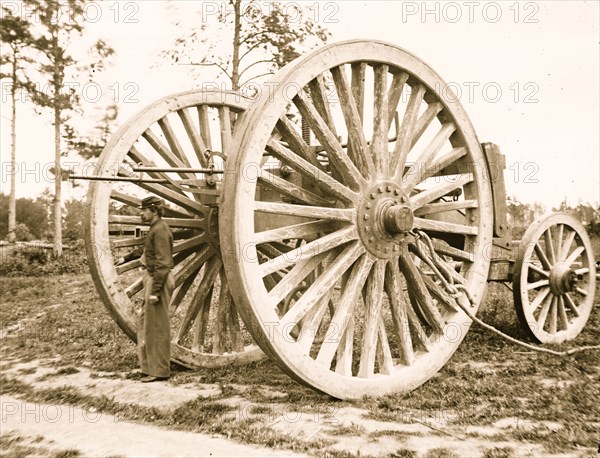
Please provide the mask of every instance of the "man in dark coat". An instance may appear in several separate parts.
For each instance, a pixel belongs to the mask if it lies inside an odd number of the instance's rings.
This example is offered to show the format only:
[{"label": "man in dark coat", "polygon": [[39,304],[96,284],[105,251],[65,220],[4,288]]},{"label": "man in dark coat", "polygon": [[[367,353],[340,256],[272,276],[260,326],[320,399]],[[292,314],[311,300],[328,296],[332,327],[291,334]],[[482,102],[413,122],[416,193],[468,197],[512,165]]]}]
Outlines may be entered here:
[{"label": "man in dark coat", "polygon": [[[141,257],[143,273],[144,297],[144,304],[138,327],[138,353],[141,372],[146,376],[140,380],[145,383],[169,379],[170,373],[170,333],[169,306],[171,297],[175,284],[171,270],[174,266],[172,254],[173,248],[173,237],[169,226],[162,220],[163,210],[163,200],[152,195],[142,200],[140,208],[142,222],[149,223],[150,228],[146,236],[143,253]],[[127,262],[140,256],[141,252],[137,250],[116,261],[117,265]]]}]

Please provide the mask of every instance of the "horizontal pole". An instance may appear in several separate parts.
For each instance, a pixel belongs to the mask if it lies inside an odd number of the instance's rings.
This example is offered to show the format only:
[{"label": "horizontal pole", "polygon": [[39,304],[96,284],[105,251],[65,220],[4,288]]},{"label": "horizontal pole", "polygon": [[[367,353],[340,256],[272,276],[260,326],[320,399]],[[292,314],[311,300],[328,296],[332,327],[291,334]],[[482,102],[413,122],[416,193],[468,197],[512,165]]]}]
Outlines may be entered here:
[{"label": "horizontal pole", "polygon": [[79,180],[102,181],[118,181],[140,183],[169,183],[169,181],[164,179],[157,179],[147,178],[147,179],[128,177],[112,177],[92,176],[70,175],[69,178],[71,180]]},{"label": "horizontal pole", "polygon": [[152,167],[136,167],[131,169],[135,172],[164,172],[187,173],[197,173],[216,174],[220,174],[224,173],[224,170],[221,170],[209,168],[174,168]]}]

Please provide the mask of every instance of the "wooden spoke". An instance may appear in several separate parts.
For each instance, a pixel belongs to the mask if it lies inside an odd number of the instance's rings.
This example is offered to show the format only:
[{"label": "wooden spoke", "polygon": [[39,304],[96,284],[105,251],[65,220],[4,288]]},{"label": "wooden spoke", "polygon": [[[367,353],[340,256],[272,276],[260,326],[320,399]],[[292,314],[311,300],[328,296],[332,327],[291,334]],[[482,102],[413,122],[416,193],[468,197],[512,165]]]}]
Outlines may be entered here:
[{"label": "wooden spoke", "polygon": [[[191,228],[202,229],[204,224],[202,219],[176,218],[162,218],[172,228]],[[141,222],[141,218],[136,216],[114,215],[110,215],[107,222],[112,223],[125,225],[144,226],[148,226],[148,224]]]},{"label": "wooden spoke", "polygon": [[578,257],[585,251],[585,247],[583,246],[578,246],[565,260],[565,264],[569,265],[569,266],[573,264]]},{"label": "wooden spoke", "polygon": [[138,258],[134,260],[126,263],[116,267],[116,270],[117,274],[122,275],[122,274],[137,268],[141,267],[141,262]]},{"label": "wooden spoke", "polygon": [[128,247],[139,246],[144,244],[144,238],[140,237],[136,237],[132,238],[122,239],[111,243],[111,247],[114,248],[123,248]]},{"label": "wooden spoke", "polygon": [[350,322],[356,302],[360,296],[362,288],[365,283],[373,262],[368,256],[362,255],[356,262],[352,268],[347,284],[341,295],[338,306],[329,324],[326,334],[329,338],[324,341],[319,350],[316,361],[328,368],[329,368],[340,342],[339,337],[343,335],[347,330],[348,323]]},{"label": "wooden spoke", "polygon": [[325,295],[326,295],[343,274],[362,253],[364,253],[364,249],[358,244],[354,243],[346,247],[344,250],[309,287],[302,296],[281,319],[281,324],[285,330],[287,324],[294,323],[298,323],[320,300]]},{"label": "wooden spoke", "polygon": [[430,204],[423,206],[414,212],[414,216],[425,216],[430,214],[434,214],[446,212],[451,212],[459,210],[470,209],[478,207],[478,200],[465,200],[463,201],[455,201],[447,202],[443,201],[438,203]]},{"label": "wooden spoke", "polygon": [[255,204],[255,210],[259,212],[302,217],[345,222],[350,223],[355,222],[356,218],[356,213],[355,209],[343,209],[339,208],[308,206],[289,204],[277,202],[256,201]]},{"label": "wooden spoke", "polygon": [[588,291],[585,290],[579,287],[576,287],[575,290],[577,292],[583,296],[588,296]]},{"label": "wooden spoke", "polygon": [[556,257],[555,261],[556,260],[557,262],[562,261],[561,255],[564,231],[564,224],[559,224],[557,230],[558,230],[558,234],[555,243],[554,250]]},{"label": "wooden spoke", "polygon": [[171,317],[172,317],[179,306],[186,296],[194,281],[201,267],[199,267],[188,274],[187,277],[183,276],[179,276],[180,282],[180,286],[176,290],[173,295],[169,309],[169,313]]},{"label": "wooden spoke", "polygon": [[398,133],[398,136],[392,157],[391,168],[394,178],[401,178],[405,163],[412,145],[412,140],[419,111],[426,89],[422,84],[412,88],[411,93],[406,109],[401,126]]},{"label": "wooden spoke", "polygon": [[354,339],[354,318],[350,316],[336,352],[336,362],[335,373],[345,376],[352,376],[353,341]]},{"label": "wooden spoke", "polygon": [[[154,183],[149,183],[135,182],[139,187],[151,192],[195,214],[205,215],[208,211],[206,207],[199,203],[178,192],[176,192],[162,185]],[[135,177],[133,173],[124,169],[120,169],[120,174],[130,178]]]},{"label": "wooden spoke", "polygon": [[557,301],[558,312],[558,316],[560,321],[560,330],[564,330],[568,329],[569,325],[569,322],[565,308],[563,296],[558,296]]},{"label": "wooden spoke", "polygon": [[269,297],[273,304],[278,304],[301,282],[322,262],[326,255],[324,252],[313,257],[305,259],[299,262],[284,276],[282,280],[273,287],[269,292]]},{"label": "wooden spoke", "polygon": [[373,132],[373,138],[370,147],[370,153],[373,158],[377,175],[382,176],[388,172],[388,141],[389,123],[388,116],[389,106],[387,76],[388,76],[388,65],[379,64],[374,66],[374,81]]},{"label": "wooden spoke", "polygon": [[304,118],[308,123],[317,138],[326,150],[330,161],[333,165],[345,179],[350,187],[357,189],[366,185],[365,180],[355,165],[345,152],[337,138],[329,128],[308,97],[302,90],[294,99],[294,103]]},{"label": "wooden spoke", "polygon": [[161,130],[166,139],[170,149],[179,159],[183,163],[185,167],[192,167],[179,141],[175,135],[171,126],[170,122],[167,117],[162,117],[158,122]]},{"label": "wooden spoke", "polygon": [[208,151],[212,151],[213,149],[212,141],[211,137],[209,117],[208,111],[208,107],[205,105],[201,105],[197,107],[201,137]]},{"label": "wooden spoke", "polygon": [[269,153],[290,164],[295,170],[312,179],[325,191],[346,202],[354,202],[357,198],[356,193],[339,182],[325,172],[320,168],[310,163],[279,143],[280,142],[270,141],[266,148]]},{"label": "wooden spoke", "polygon": [[[451,165],[456,165],[457,161],[458,161],[467,154],[467,149],[461,146],[454,148],[449,152],[442,155],[431,164],[429,166],[426,170],[421,173],[421,180],[423,181],[433,176],[437,176],[446,172]],[[457,173],[454,170],[451,174]],[[459,167],[457,171],[461,172]]]},{"label": "wooden spoke", "polygon": [[221,285],[219,299],[216,305],[217,306],[215,321],[215,328],[212,337],[213,346],[212,349],[213,354],[222,354],[225,350],[225,342],[224,342],[228,329],[228,320],[227,316],[231,309],[232,305],[232,299],[227,286],[224,272],[222,269],[220,273]]},{"label": "wooden spoke", "polygon": [[[285,115],[278,120],[277,126],[277,130],[281,135],[283,140],[288,144],[289,148],[286,148],[273,139],[268,143],[274,146],[267,150],[282,160],[286,160],[293,165],[297,165],[293,156],[297,154],[299,158],[307,162],[318,170],[310,175],[315,177],[326,173],[324,169],[317,159],[311,148],[302,137],[291,120]],[[284,156],[278,155],[279,147]]]},{"label": "wooden spoke", "polygon": [[360,62],[351,64],[351,88],[353,99],[355,103],[358,115],[362,123],[364,112],[365,95],[364,84],[367,65],[365,62]]},{"label": "wooden spoke", "polygon": [[544,269],[549,271],[552,267],[552,265],[547,258],[545,253],[541,247],[538,242],[536,242],[534,248],[536,254],[542,265]]},{"label": "wooden spoke", "polygon": [[325,121],[332,133],[337,136],[337,133],[329,105],[329,102],[327,97],[325,84],[323,75],[319,75],[308,84],[310,91],[311,98],[316,109],[320,115]]},{"label": "wooden spoke", "polygon": [[201,281],[195,291],[189,307],[186,312],[185,316],[182,321],[177,332],[176,338],[176,342],[181,342],[188,333],[192,324],[197,318],[201,308],[205,303],[207,297],[212,288],[221,267],[221,262],[218,257],[214,257],[206,263]]},{"label": "wooden spoke", "polygon": [[438,240],[432,239],[433,246],[436,253],[443,256],[448,256],[453,258],[454,260],[468,262],[473,262],[475,257],[474,253],[463,250],[458,249],[443,243]]},{"label": "wooden spoke", "polygon": [[300,202],[310,205],[324,206],[328,204],[326,200],[315,194],[297,185],[290,181],[287,181],[273,174],[264,170],[261,170],[261,174],[257,179],[268,187],[276,190],[282,194],[286,195]]},{"label": "wooden spoke", "polygon": [[[187,164],[167,147],[149,128],[144,132],[143,136],[154,150],[160,154],[160,155],[171,167],[182,168],[188,167],[189,163]],[[194,174],[186,172],[180,172],[177,174],[184,178],[195,178]]]},{"label": "wooden spoke", "polygon": [[528,284],[527,287],[528,290],[537,289],[541,288],[539,287],[547,286],[549,285],[549,281],[548,279],[544,279],[533,283]]},{"label": "wooden spoke", "polygon": [[380,315],[383,299],[384,278],[386,266],[386,262],[380,260],[375,262],[367,279],[365,303],[366,307],[365,318],[365,328],[363,336],[358,375],[360,377],[368,377],[373,375],[379,331]]},{"label": "wooden spoke", "polygon": [[387,264],[384,287],[390,303],[390,307],[400,353],[400,359],[403,364],[408,365],[413,364],[415,358],[409,324],[407,309],[409,303],[404,292],[403,292],[400,279],[401,277],[397,263],[391,262]]},{"label": "wooden spoke", "polygon": [[543,303],[540,313],[536,321],[539,328],[539,329],[543,330],[550,307],[553,303],[555,299],[555,295],[549,295],[545,300]]},{"label": "wooden spoke", "polygon": [[536,265],[532,263],[529,263],[528,266],[529,268],[538,274],[546,278],[550,277],[549,276],[549,272],[544,270]]},{"label": "wooden spoke", "polygon": [[299,239],[319,233],[328,231],[331,227],[331,223],[326,220],[319,220],[305,223],[300,223],[295,225],[278,228],[256,233],[255,242],[257,244],[278,240],[293,239]]},{"label": "wooden spoke", "polygon": [[[133,145],[132,145],[127,153],[128,157],[132,162],[132,164],[140,164],[146,167],[156,167],[156,163],[150,160],[143,154]],[[147,172],[149,177],[157,179],[162,179],[168,182],[165,186],[169,189],[176,192],[181,192],[182,189],[170,176],[163,172]],[[122,173],[124,167],[120,164],[118,172]],[[132,172],[131,174],[126,174],[126,176],[133,176]]]},{"label": "wooden spoke", "polygon": [[409,192],[422,180],[421,175],[421,171],[429,168],[433,159],[439,152],[444,145],[449,139],[451,135],[455,132],[456,128],[451,122],[443,125],[436,135],[424,150],[421,155],[410,168],[406,173],[404,182],[406,191]]},{"label": "wooden spoke", "polygon": [[224,157],[226,160],[229,156],[231,151],[232,141],[231,116],[230,108],[224,105],[218,108],[220,124],[221,146]]},{"label": "wooden spoke", "polygon": [[206,335],[208,330],[210,311],[212,305],[214,292],[214,286],[211,286],[203,301],[200,302],[200,309],[197,315],[193,332],[192,341],[192,349],[197,352],[205,353],[204,346],[205,348]]},{"label": "wooden spoke", "polygon": [[565,304],[566,304],[575,315],[575,316],[579,317],[580,315],[578,308],[575,304],[569,293],[566,293],[563,295]]},{"label": "wooden spoke", "polygon": [[379,319],[377,349],[376,358],[378,365],[380,374],[391,375],[395,367],[389,343],[387,333],[383,319],[380,317]]},{"label": "wooden spoke", "polygon": [[557,331],[557,303],[559,298],[555,296],[552,300],[550,311],[550,317],[549,330],[550,334],[555,334]]},{"label": "wooden spoke", "polygon": [[473,173],[464,173],[456,176],[456,179],[433,187],[431,189],[425,190],[417,194],[410,199],[414,209],[417,209],[435,200],[440,198],[449,193],[473,181]]},{"label": "wooden spoke", "polygon": [[300,321],[301,327],[301,332],[297,342],[300,348],[300,351],[308,355],[312,346],[325,312],[331,299],[331,292],[327,292],[318,302],[318,303],[309,310]]},{"label": "wooden spoke", "polygon": [[408,73],[404,72],[399,72],[394,74],[388,93],[388,130],[390,128],[397,110],[397,107],[400,100],[406,83],[409,77]]},{"label": "wooden spoke", "polygon": [[399,256],[399,266],[402,273],[406,278],[409,295],[413,296],[416,302],[415,306],[418,306],[430,326],[438,333],[443,333],[444,321],[434,303],[430,294],[427,289],[422,277],[410,256]]},{"label": "wooden spoke", "polygon": [[262,277],[294,264],[302,260],[316,255],[352,241],[358,238],[358,233],[355,227],[350,226],[334,232],[281,255],[260,266]]},{"label": "wooden spoke", "polygon": [[[369,148],[364,134],[363,127],[364,93],[364,81],[354,81],[355,76],[353,72],[353,82],[356,86],[351,88],[347,80],[344,67],[334,67],[331,71],[340,101],[340,105],[348,132],[348,153],[353,162],[361,172],[363,176],[367,177],[374,172],[374,166],[373,161],[369,154]],[[354,95],[352,94],[353,90],[357,91],[356,96],[362,99],[362,104],[358,105]],[[363,80],[365,68],[359,69],[358,72],[362,72]]]},{"label": "wooden spoke", "polygon": [[433,299],[434,299],[446,309],[446,311],[455,312],[459,310],[456,300],[451,296],[439,285],[421,271],[420,272],[421,276],[423,280]]},{"label": "wooden spoke", "polygon": [[143,278],[141,277],[137,279],[136,279],[134,283],[133,283],[125,289],[125,292],[129,298],[133,297],[136,294],[140,292],[143,288]]},{"label": "wooden spoke", "polygon": [[559,257],[561,261],[562,260],[566,259],[576,235],[576,231],[568,231],[568,234],[561,248]]},{"label": "wooden spoke", "polygon": [[574,271],[576,275],[582,275],[586,274],[590,272],[590,269],[586,267],[577,269]]},{"label": "wooden spoke", "polygon": [[414,133],[411,140],[411,150],[417,142],[430,124],[442,110],[443,106],[441,102],[434,102],[428,106],[425,112],[419,118],[415,124]]},{"label": "wooden spoke", "polygon": [[554,250],[554,245],[550,228],[544,233],[545,243],[545,247],[547,256],[549,261],[551,265],[555,265],[556,263],[556,258]]},{"label": "wooden spoke", "polygon": [[550,293],[550,288],[548,287],[543,287],[537,294],[535,298],[531,303],[530,310],[531,313],[535,312],[543,302],[548,296]]},{"label": "wooden spoke", "polygon": [[198,271],[202,265],[206,263],[212,256],[211,249],[207,246],[198,252],[194,252],[194,254],[182,268],[174,274],[175,280],[175,285],[178,286],[182,284],[190,275],[195,275],[194,272]]},{"label": "wooden spoke", "polygon": [[478,226],[469,226],[452,223],[445,222],[441,221],[418,218],[414,218],[414,226],[424,230],[428,230],[447,233],[454,233],[468,235],[478,235]]},{"label": "wooden spoke", "polygon": [[177,111],[193,149],[199,162],[202,167],[208,167],[208,162],[205,154],[208,149],[195,126],[191,116],[187,109],[182,109]]}]

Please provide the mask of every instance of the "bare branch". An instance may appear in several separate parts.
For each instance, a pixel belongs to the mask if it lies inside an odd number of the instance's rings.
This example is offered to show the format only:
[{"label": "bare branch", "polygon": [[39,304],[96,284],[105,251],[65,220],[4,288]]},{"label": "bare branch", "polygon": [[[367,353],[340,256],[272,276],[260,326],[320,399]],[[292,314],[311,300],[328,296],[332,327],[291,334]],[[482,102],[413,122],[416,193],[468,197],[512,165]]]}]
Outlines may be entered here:
[{"label": "bare branch", "polygon": [[266,59],[262,60],[256,61],[249,65],[241,71],[239,75],[240,77],[247,71],[254,66],[259,64],[266,63],[271,63],[273,62],[272,59]]}]

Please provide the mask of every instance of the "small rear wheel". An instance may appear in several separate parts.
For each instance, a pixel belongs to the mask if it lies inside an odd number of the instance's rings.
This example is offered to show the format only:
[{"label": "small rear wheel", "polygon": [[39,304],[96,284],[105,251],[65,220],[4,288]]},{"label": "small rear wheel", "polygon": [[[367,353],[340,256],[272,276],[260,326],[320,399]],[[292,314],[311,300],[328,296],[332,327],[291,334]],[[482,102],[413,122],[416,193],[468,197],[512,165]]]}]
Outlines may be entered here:
[{"label": "small rear wheel", "polygon": [[589,318],[594,301],[596,269],[590,240],[582,224],[572,216],[562,213],[554,213],[542,217],[529,227],[520,243],[515,265],[513,294],[517,315],[522,325],[533,339],[541,343],[558,343],[574,339],[581,331]]}]

